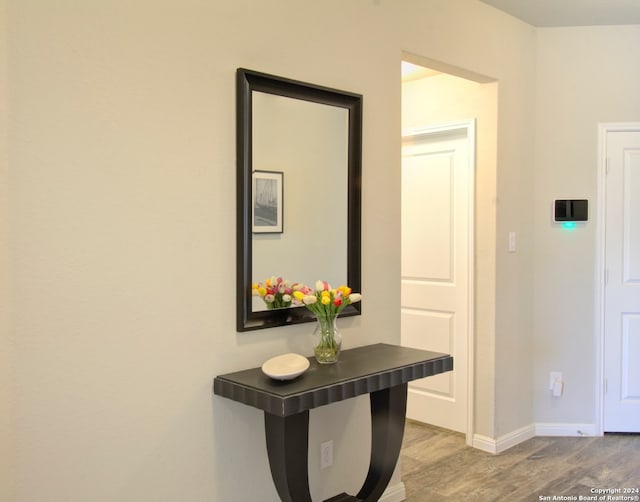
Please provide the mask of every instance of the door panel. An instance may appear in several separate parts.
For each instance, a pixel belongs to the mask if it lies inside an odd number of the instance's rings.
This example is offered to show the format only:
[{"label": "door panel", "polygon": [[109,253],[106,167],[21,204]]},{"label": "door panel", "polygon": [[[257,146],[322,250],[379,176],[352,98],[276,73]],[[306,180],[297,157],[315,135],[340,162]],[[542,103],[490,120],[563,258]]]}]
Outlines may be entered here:
[{"label": "door panel", "polygon": [[604,432],[640,432],[640,338],[640,131],[617,131],[607,133],[606,141],[608,168],[606,179],[605,226],[605,264],[608,278],[605,285],[604,344],[604,371],[606,386],[604,401]]},{"label": "door panel", "polygon": [[640,150],[625,150],[623,164],[624,201],[623,203],[624,207],[623,218],[625,219],[623,236],[624,240],[623,248],[624,250],[624,283],[636,283],[640,282]]},{"label": "door panel", "polygon": [[[454,346],[453,313],[411,309],[402,309],[402,332],[404,333],[403,346],[418,348],[428,346],[430,350],[450,354],[454,353]],[[418,380],[413,383],[412,389],[430,392],[453,399],[453,372],[447,372],[427,378]]]},{"label": "door panel", "polygon": [[[412,145],[406,147],[403,158],[403,178],[402,190],[403,206],[418,210],[404,211],[403,216],[402,248],[406,251],[402,256],[403,277],[415,277],[423,280],[452,281],[452,244],[451,240],[452,220],[451,196],[452,184],[452,173],[455,151],[440,151],[424,152],[424,145]],[[424,199],[429,196],[427,206]]]},{"label": "door panel", "polygon": [[409,385],[407,416],[413,419],[462,432],[467,430],[467,384],[469,297],[470,208],[472,193],[469,129],[415,135],[405,139],[403,143],[402,176],[402,279],[401,342],[405,346],[453,354],[455,371],[432,378],[415,381]]},{"label": "door panel", "polygon": [[621,357],[622,369],[621,373],[622,377],[621,401],[626,402],[640,400],[640,365],[635,357],[640,353],[640,315],[636,314],[623,314],[622,319],[622,346]]}]

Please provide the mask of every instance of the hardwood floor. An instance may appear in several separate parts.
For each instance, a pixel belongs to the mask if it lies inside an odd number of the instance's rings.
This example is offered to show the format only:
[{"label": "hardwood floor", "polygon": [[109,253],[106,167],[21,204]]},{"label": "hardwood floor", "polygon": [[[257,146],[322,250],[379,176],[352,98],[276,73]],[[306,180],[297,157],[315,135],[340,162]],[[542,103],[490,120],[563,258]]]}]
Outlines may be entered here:
[{"label": "hardwood floor", "polygon": [[[601,492],[602,499],[592,489],[640,489],[640,434],[608,434],[603,437],[535,437],[516,446],[501,454],[494,455],[466,446],[463,435],[435,427],[407,421],[401,456],[402,477],[407,493],[406,502],[476,501],[480,502],[523,501],[562,500],[593,500],[610,501],[621,500],[640,501],[640,492],[609,494]],[[624,495],[631,498],[615,498]]]}]

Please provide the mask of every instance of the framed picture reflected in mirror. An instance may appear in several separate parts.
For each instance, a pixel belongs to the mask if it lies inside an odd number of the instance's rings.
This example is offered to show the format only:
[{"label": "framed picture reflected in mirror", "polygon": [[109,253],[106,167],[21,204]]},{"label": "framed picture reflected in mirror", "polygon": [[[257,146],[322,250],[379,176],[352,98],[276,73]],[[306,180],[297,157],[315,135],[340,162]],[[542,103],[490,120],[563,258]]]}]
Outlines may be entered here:
[{"label": "framed picture reflected in mirror", "polygon": [[253,172],[252,187],[253,200],[252,205],[252,229],[253,233],[283,233],[284,199],[284,189],[283,184],[284,173],[276,171],[259,171],[257,170]]}]

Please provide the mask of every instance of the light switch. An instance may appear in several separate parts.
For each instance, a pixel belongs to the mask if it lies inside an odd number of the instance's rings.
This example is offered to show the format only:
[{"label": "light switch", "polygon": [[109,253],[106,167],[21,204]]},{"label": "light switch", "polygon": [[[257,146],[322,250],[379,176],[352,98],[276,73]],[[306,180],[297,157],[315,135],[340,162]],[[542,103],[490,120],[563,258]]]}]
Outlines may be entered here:
[{"label": "light switch", "polygon": [[553,390],[556,382],[562,382],[562,372],[552,371],[549,375],[549,390]]},{"label": "light switch", "polygon": [[552,395],[555,397],[560,397],[562,396],[563,388],[563,382],[561,381],[556,381],[554,384],[552,391]]},{"label": "light switch", "polygon": [[517,245],[516,244],[516,232],[511,231],[508,235],[508,252],[512,253],[516,252]]}]

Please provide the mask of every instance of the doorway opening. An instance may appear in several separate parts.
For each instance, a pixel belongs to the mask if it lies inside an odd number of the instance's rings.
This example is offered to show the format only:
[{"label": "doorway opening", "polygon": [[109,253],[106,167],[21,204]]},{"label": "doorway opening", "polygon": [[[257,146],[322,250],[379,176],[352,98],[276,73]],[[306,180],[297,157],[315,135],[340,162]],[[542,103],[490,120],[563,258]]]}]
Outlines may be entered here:
[{"label": "doorway opening", "polygon": [[[454,371],[434,378],[419,380],[409,385],[407,416],[411,419],[464,433],[467,444],[472,445],[474,432],[475,342],[478,330],[476,314],[483,300],[476,296],[478,270],[483,274],[492,273],[495,264],[476,259],[478,245],[492,249],[495,237],[495,212],[485,199],[495,193],[495,161],[497,126],[497,83],[491,79],[416,56],[405,55],[402,62],[402,185],[401,345],[452,354],[454,358]],[[492,319],[482,317],[480,331],[491,325]]]}]

